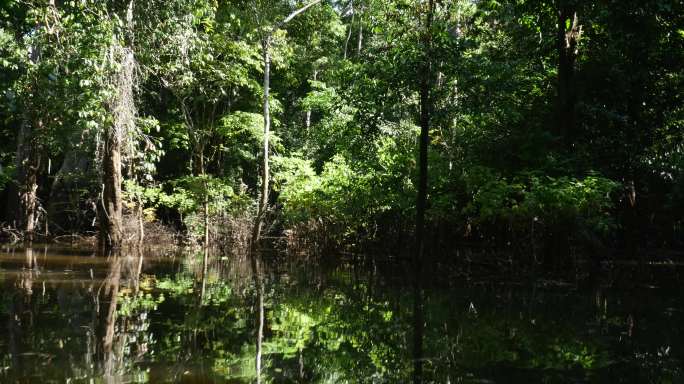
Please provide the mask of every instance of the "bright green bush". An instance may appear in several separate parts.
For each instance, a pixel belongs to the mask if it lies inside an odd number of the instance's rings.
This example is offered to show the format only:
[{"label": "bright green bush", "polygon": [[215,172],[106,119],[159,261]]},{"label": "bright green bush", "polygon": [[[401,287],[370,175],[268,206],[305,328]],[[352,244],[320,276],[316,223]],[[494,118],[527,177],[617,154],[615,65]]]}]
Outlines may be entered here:
[{"label": "bright green bush", "polygon": [[343,156],[337,155],[330,161],[326,163],[320,175],[315,174],[309,161],[296,158],[279,158],[275,161],[277,165],[276,182],[277,187],[280,192],[279,200],[282,204],[285,221],[289,224],[293,224],[311,219],[324,219],[329,223],[345,229],[348,234],[370,222],[376,209],[372,203],[370,183],[374,178],[375,174],[363,174],[353,169]]},{"label": "bright green bush", "polygon": [[357,167],[343,155],[337,155],[324,164],[322,171],[318,175],[314,170],[312,162],[298,157],[278,157],[274,159],[274,187],[279,193],[278,201],[282,206],[282,212],[286,225],[291,226],[311,220],[323,220],[329,228],[333,227],[340,233],[332,234],[349,240],[356,237],[372,238],[377,228],[378,219],[389,212],[410,209],[413,192],[410,185],[410,180],[393,159],[390,153],[393,149],[385,148],[379,151],[379,160],[375,167]]}]

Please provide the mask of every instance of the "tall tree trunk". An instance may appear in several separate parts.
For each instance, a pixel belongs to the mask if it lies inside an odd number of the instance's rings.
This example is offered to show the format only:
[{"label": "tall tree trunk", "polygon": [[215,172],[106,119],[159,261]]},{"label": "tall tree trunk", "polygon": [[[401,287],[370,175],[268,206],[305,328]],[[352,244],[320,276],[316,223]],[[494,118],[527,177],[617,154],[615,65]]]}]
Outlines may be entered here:
[{"label": "tall tree trunk", "polygon": [[430,31],[433,15],[434,0],[430,0],[426,23],[426,32],[423,38],[426,52],[424,52],[425,58],[418,75],[420,79],[420,117],[419,162],[419,170],[418,191],[416,203],[416,249],[414,255],[414,260],[417,267],[422,263],[424,254],[424,223],[427,200],[428,174],[428,157],[429,135],[431,115],[431,100],[430,95],[432,64],[430,60],[431,40]]},{"label": "tall tree trunk", "polygon": [[270,50],[271,38],[269,34],[262,41],[262,51],[264,68],[263,89],[263,115],[264,127],[263,150],[262,175],[262,188],[256,221],[254,226],[253,237],[254,242],[258,241],[261,235],[261,228],[265,213],[268,207],[269,183],[269,146],[270,124],[270,103],[269,99],[270,79]]},{"label": "tall tree trunk", "polygon": [[577,44],[581,34],[581,27],[579,23],[576,9],[571,0],[563,0],[559,6],[558,13],[557,47],[559,59],[558,66],[558,87],[557,128],[556,133],[562,140],[567,141],[571,139],[575,129],[575,124],[576,88],[574,84],[575,64],[577,53]]},{"label": "tall tree trunk", "polygon": [[18,135],[16,158],[15,160],[17,172],[16,185],[11,189],[8,204],[8,217],[12,218],[16,227],[20,229],[24,232],[25,240],[31,242],[34,237],[37,208],[38,208],[37,199],[38,180],[41,158],[41,152],[36,135],[38,131],[42,126],[42,121],[40,119],[32,125],[27,121],[23,122]]},{"label": "tall tree trunk", "polygon": [[[26,187],[26,165],[30,156],[30,144],[31,138],[31,126],[26,118],[21,123],[21,127],[19,127],[19,134],[17,137],[17,151],[15,157],[14,164],[17,170],[16,185],[16,189],[10,194],[10,198],[8,202],[8,213],[17,228],[25,228],[24,222],[26,219],[25,205]],[[14,211],[9,212],[10,208]]]},{"label": "tall tree trunk", "polygon": [[40,155],[35,151],[31,157],[31,164],[27,166],[25,183],[23,192],[24,210],[24,228],[26,240],[30,242],[33,241],[34,237],[37,210],[38,168],[40,159]]},{"label": "tall tree trunk", "polygon": [[427,72],[421,76],[420,103],[420,127],[419,150],[419,170],[418,191],[416,203],[416,252],[414,256],[416,263],[421,263],[423,259],[424,247],[424,220],[427,201],[428,175],[428,150],[430,122],[430,91],[429,76]]},{"label": "tall tree trunk", "polygon": [[100,211],[100,248],[106,253],[121,247],[123,239],[122,196],[121,185],[122,181],[121,158],[121,141],[115,131],[111,129],[105,140],[103,156],[103,187]]},{"label": "tall tree trunk", "polygon": [[423,64],[418,75],[420,79],[420,126],[419,157],[419,174],[418,191],[416,205],[416,247],[414,255],[415,284],[414,311],[414,383],[422,383],[423,332],[422,287],[425,240],[425,213],[427,202],[428,174],[428,158],[429,136],[431,113],[431,99],[430,94],[432,65],[431,60],[431,27],[433,19],[434,0],[429,0],[423,42],[425,51]]},{"label": "tall tree trunk", "polygon": [[123,244],[122,193],[122,157],[124,142],[130,133],[134,129],[136,112],[134,98],[135,69],[136,65],[133,49],[133,15],[134,1],[130,0],[127,7],[125,18],[126,22],[125,29],[121,33],[129,46],[121,46],[118,40],[114,39],[110,48],[110,60],[119,67],[113,76],[114,93],[108,107],[114,121],[108,128],[105,137],[103,152],[103,186],[100,219],[100,248],[105,252],[119,249]]},{"label": "tall tree trunk", "polygon": [[28,142],[23,143],[26,151],[22,163],[22,171],[23,177],[21,189],[21,197],[23,213],[22,218],[23,227],[26,239],[30,242],[34,239],[35,224],[38,205],[37,204],[38,174],[41,161],[41,152],[36,135],[42,128],[42,120],[37,120],[34,126],[34,131],[29,134]]}]

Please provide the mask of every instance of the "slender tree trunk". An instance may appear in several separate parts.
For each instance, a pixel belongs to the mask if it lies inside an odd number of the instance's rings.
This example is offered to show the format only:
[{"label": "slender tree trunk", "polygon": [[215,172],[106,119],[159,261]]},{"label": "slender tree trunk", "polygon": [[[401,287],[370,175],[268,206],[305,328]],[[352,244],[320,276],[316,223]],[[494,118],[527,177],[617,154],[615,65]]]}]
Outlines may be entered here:
[{"label": "slender tree trunk", "polygon": [[198,164],[199,168],[198,170],[203,179],[203,200],[202,204],[203,208],[203,222],[204,226],[203,241],[203,251],[202,272],[201,281],[200,304],[202,306],[206,290],[206,283],[208,271],[208,264],[210,241],[210,223],[209,200],[209,186],[207,180],[204,150],[205,145],[203,143],[199,152]]},{"label": "slender tree trunk", "polygon": [[424,38],[425,49],[426,49],[424,62],[418,75],[420,79],[420,115],[419,162],[419,170],[418,191],[416,203],[416,251],[414,255],[414,261],[418,267],[422,263],[424,254],[424,220],[427,201],[428,173],[428,159],[429,135],[431,115],[431,101],[430,94],[432,65],[430,61],[430,53],[431,39],[429,35],[429,31],[432,21],[433,0],[430,0],[426,24],[426,34]]},{"label": "slender tree trunk", "polygon": [[201,277],[200,298],[200,306],[204,302],[204,298],[206,293],[206,286],[208,275],[208,268],[209,248],[204,246],[203,250],[203,254],[202,273]]},{"label": "slender tree trunk", "polygon": [[431,99],[430,95],[432,64],[431,59],[431,27],[433,18],[434,0],[429,0],[429,5],[426,17],[425,33],[423,37],[424,49],[424,61],[419,73],[420,81],[420,130],[419,153],[419,179],[416,206],[416,247],[414,255],[415,284],[414,309],[414,383],[422,383],[423,332],[422,287],[425,240],[425,213],[427,202],[428,174],[428,158],[429,136],[431,113]]},{"label": "slender tree trunk", "polygon": [[424,250],[424,221],[427,202],[428,160],[429,128],[430,130],[429,82],[428,75],[422,75],[420,94],[420,124],[419,153],[419,170],[418,191],[416,203],[416,250],[415,259],[416,263],[422,262]]},{"label": "slender tree trunk", "polygon": [[205,196],[203,204],[204,218],[204,248],[207,249],[209,248],[210,236],[210,230],[209,228],[210,224],[209,209],[209,205],[208,198]]},{"label": "slender tree trunk", "polygon": [[138,195],[136,203],[137,218],[138,232],[137,240],[138,244],[137,245],[139,249],[142,249],[144,242],[145,231],[144,230],[144,205],[143,200],[141,195]]},{"label": "slender tree trunk", "polygon": [[269,100],[270,78],[270,50],[271,36],[266,36],[262,42],[262,51],[264,68],[263,89],[263,112],[264,128],[263,151],[262,174],[262,188],[258,210],[256,221],[253,233],[253,241],[257,242],[261,235],[261,228],[265,213],[268,207],[269,183],[269,146],[270,124],[270,104]]},{"label": "slender tree trunk", "polygon": [[[205,295],[206,289],[206,283],[208,272],[209,245],[210,237],[209,227],[210,223],[209,216],[209,206],[208,197],[205,195],[203,206],[204,210],[204,241],[203,254],[201,290],[200,297],[200,304],[202,303]],[[206,191],[207,186],[205,181],[205,194],[209,192]]]},{"label": "slender tree trunk", "polygon": [[138,207],[138,247],[142,247],[144,242],[144,234],[145,236],[144,227],[144,210],[142,202],[140,198],[137,203]]},{"label": "slender tree trunk", "polygon": [[363,39],[363,21],[362,17],[359,21],[359,31],[357,43],[357,56],[360,56],[361,51],[362,47]]},{"label": "slender tree trunk", "polygon": [[574,84],[575,64],[577,53],[577,45],[581,32],[581,27],[578,20],[577,12],[571,0],[563,0],[559,6],[558,13],[558,17],[557,46],[559,59],[558,66],[558,110],[557,133],[563,140],[568,141],[574,133],[575,125],[576,88]]},{"label": "slender tree trunk", "polygon": [[350,20],[349,28],[345,42],[344,49],[344,53],[343,58],[347,60],[348,48],[351,37],[355,17],[355,13],[352,1],[350,4],[352,15],[351,22]]},{"label": "slender tree trunk", "polygon": [[199,172],[203,179],[203,188],[204,192],[203,201],[204,237],[204,248],[207,249],[209,248],[210,235],[210,224],[209,201],[209,185],[207,181],[206,166],[205,162],[204,149],[206,145],[202,144],[201,149],[199,153]]},{"label": "slender tree trunk", "polygon": [[[312,112],[310,108],[306,112],[305,123],[305,127],[307,131],[309,130],[311,123],[311,116]],[[316,81],[317,79],[318,70],[316,69],[314,69],[313,74],[313,81]]]}]

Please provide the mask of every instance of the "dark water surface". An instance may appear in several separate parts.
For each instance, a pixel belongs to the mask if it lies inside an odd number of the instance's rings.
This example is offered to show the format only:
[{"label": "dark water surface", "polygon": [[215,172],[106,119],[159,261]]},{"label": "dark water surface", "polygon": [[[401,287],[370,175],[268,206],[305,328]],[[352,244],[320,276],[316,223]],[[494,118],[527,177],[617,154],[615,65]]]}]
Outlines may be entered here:
[{"label": "dark water surface", "polygon": [[[263,259],[218,255],[210,258],[204,281],[202,253],[150,251],[116,257],[96,257],[90,252],[37,246],[32,249],[0,249],[0,383],[252,383],[410,383],[416,358],[422,363],[423,382],[448,383],[684,383],[684,303],[677,267],[654,269],[650,274],[661,282],[664,275],[670,283],[612,284],[605,282],[580,287],[576,284],[504,283],[489,280],[475,281],[430,274],[422,290],[412,288],[411,268],[399,263],[381,262],[323,264],[305,260]],[[422,334],[422,356],[414,356],[414,333]],[[423,305],[413,306],[417,297]]]}]

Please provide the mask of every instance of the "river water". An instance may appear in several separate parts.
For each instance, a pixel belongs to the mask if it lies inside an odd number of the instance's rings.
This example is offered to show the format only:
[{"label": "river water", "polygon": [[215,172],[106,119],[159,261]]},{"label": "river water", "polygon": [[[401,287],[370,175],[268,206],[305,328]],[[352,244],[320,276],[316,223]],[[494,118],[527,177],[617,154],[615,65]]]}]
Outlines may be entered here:
[{"label": "river water", "polygon": [[[102,258],[87,250],[41,246],[30,248],[3,248],[0,254],[0,383],[402,383],[414,380],[416,362],[421,367],[421,382],[448,383],[684,383],[684,285],[680,284],[680,269],[673,266],[655,267],[643,282],[629,284],[632,277],[602,280],[592,284],[562,283],[537,279],[525,282],[488,278],[473,279],[438,267],[417,288],[410,266],[391,261],[325,262],[280,256],[256,258],[217,254],[209,256],[205,274],[202,252],[155,249]],[[414,348],[417,334],[422,348]]]}]

